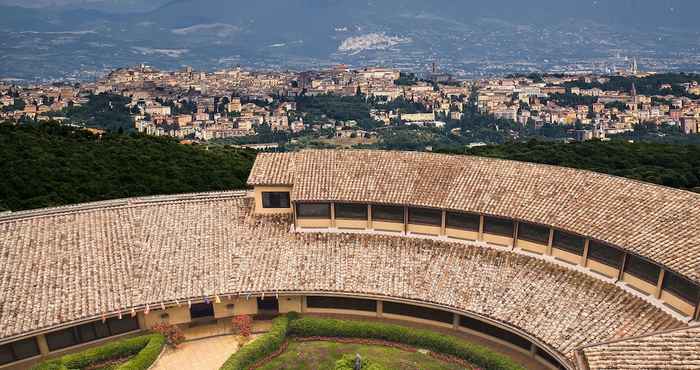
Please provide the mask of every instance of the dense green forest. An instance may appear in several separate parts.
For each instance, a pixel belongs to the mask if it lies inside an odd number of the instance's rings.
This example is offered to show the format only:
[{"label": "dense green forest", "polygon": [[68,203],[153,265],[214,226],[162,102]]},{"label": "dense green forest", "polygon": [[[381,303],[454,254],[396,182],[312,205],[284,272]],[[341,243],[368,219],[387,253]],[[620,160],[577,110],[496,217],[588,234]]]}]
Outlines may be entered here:
[{"label": "dense green forest", "polygon": [[60,115],[64,115],[69,118],[71,122],[81,124],[90,127],[100,128],[112,131],[129,132],[134,130],[134,125],[130,110],[126,106],[132,99],[119,95],[102,93],[102,94],[89,96],[89,102],[81,106],[72,106],[64,109]]},{"label": "dense green forest", "polygon": [[0,171],[3,175],[0,179],[0,210],[19,210],[136,196],[239,189],[244,186],[255,156],[255,152],[223,147],[208,148],[200,146],[179,145],[176,140],[170,139],[112,133],[99,137],[82,130],[53,124],[39,124],[16,126],[0,122]]},{"label": "dense green forest", "polygon": [[496,146],[490,146],[459,150],[451,150],[446,152],[490,157],[584,169],[640,180],[657,184],[700,192],[700,145],[681,145],[654,143],[632,143],[620,141],[607,142],[593,141],[566,144],[550,142],[531,141],[526,143],[512,143]]}]

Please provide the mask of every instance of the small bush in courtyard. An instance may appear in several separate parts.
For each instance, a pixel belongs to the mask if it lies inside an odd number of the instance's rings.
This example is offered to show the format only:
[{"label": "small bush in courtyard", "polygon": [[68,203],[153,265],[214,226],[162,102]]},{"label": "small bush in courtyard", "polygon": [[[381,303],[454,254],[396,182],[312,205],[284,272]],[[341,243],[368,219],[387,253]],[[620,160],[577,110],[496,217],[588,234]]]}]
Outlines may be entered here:
[{"label": "small bush in courtyard", "polygon": [[184,334],[178,326],[169,324],[164,322],[155,325],[152,330],[163,335],[166,339],[167,344],[174,348],[176,348],[184,342],[185,338]]},{"label": "small bush in courtyard", "polygon": [[254,341],[244,346],[237,352],[231,356],[221,368],[223,370],[242,370],[247,369],[252,365],[261,360],[271,355],[280,349],[285,341],[289,324],[289,319],[285,316],[274,319],[271,330],[267,333]]},{"label": "small bush in courtyard", "polygon": [[247,338],[252,334],[252,326],[253,322],[252,318],[248,315],[237,315],[232,318],[232,322],[235,333]]}]

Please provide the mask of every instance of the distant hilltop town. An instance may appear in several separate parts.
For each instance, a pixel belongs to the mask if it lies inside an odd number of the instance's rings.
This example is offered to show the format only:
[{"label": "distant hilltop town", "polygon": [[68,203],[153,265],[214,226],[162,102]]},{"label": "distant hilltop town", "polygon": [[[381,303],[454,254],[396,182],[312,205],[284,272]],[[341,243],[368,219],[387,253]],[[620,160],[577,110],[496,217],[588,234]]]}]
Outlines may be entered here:
[{"label": "distant hilltop town", "polygon": [[59,84],[28,86],[0,85],[0,119],[7,121],[57,121],[90,128],[134,130],[149,135],[174,137],[184,140],[208,141],[280,133],[298,135],[323,133],[324,137],[370,140],[381,130],[401,126],[430,127],[448,131],[452,135],[462,135],[467,121],[479,117],[495,122],[496,131],[508,129],[513,139],[519,139],[518,126],[537,128],[554,126],[568,128],[574,139],[585,140],[632,131],[637,124],[674,125],[685,134],[697,133],[700,116],[700,76],[685,74],[655,74],[639,72],[634,60],[628,69],[609,75],[522,75],[476,80],[457,80],[433,66],[432,72],[421,77],[392,68],[369,67],[355,70],[343,65],[323,70],[299,72],[248,71],[238,68],[210,73],[195,71],[189,67],[176,71],[160,71],[145,65],[117,70],[94,82],[71,85]]}]

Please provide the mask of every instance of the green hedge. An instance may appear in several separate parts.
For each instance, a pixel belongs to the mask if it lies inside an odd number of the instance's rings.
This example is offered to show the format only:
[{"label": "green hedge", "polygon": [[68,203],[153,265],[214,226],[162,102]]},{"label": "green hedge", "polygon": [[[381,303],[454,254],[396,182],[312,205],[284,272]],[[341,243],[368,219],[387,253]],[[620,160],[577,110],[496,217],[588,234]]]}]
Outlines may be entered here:
[{"label": "green hedge", "polygon": [[383,323],[326,319],[306,317],[289,322],[289,335],[300,337],[330,337],[375,339],[406,344],[414,347],[425,348],[434,352],[450,355],[460,358],[486,370],[523,370],[523,368],[510,359],[487,348],[461,340],[457,338],[430,331]]},{"label": "green hedge", "polygon": [[227,360],[221,368],[223,370],[245,370],[257,362],[279,350],[286,338],[290,321],[288,317],[283,316],[275,319],[270,331],[261,337],[244,346]]},{"label": "green hedge", "polygon": [[32,369],[37,370],[53,370],[82,369],[94,364],[113,359],[122,358],[133,356],[126,362],[117,367],[116,370],[146,370],[154,363],[160,354],[165,343],[165,338],[159,334],[152,334],[122,340],[86,350],[78,353],[68,354],[59,358],[47,361],[37,365]]}]

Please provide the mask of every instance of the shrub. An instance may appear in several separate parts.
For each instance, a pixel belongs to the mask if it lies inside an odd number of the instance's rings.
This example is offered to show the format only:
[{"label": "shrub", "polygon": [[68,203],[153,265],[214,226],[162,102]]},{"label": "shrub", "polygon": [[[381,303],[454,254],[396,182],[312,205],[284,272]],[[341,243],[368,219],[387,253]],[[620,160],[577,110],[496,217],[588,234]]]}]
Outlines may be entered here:
[{"label": "shrub", "polygon": [[[345,355],[335,363],[335,370],[355,370],[356,355]],[[363,358],[361,364],[361,370],[388,370],[383,366],[375,363],[367,359]]]},{"label": "shrub", "polygon": [[289,335],[300,337],[329,337],[377,339],[406,344],[414,347],[425,348],[434,352],[455,356],[487,370],[522,370],[523,368],[508,358],[482,346],[467,342],[460,339],[431,331],[405,327],[389,324],[370,322],[352,321],[304,317],[291,322],[289,328]]},{"label": "shrub", "polygon": [[250,343],[244,346],[227,360],[221,368],[223,370],[242,370],[247,369],[252,365],[279,350],[285,341],[289,325],[289,321],[288,317],[283,316],[275,319],[270,331],[264,335]]},{"label": "shrub", "polygon": [[181,329],[177,326],[162,322],[155,325],[152,330],[163,335],[166,339],[167,344],[175,348],[184,342],[185,338],[184,334]]},{"label": "shrub", "polygon": [[233,326],[235,332],[247,339],[252,333],[252,318],[248,315],[237,315],[232,318],[232,322]]},{"label": "shrub", "polygon": [[133,356],[126,362],[116,367],[116,370],[146,370],[156,361],[165,343],[165,338],[160,334],[149,335],[125,339],[86,350],[78,353],[70,354],[51,360],[39,364],[32,369],[37,370],[54,370],[83,369],[95,364],[111,360]]}]

